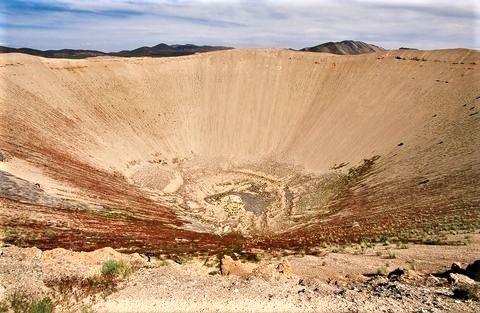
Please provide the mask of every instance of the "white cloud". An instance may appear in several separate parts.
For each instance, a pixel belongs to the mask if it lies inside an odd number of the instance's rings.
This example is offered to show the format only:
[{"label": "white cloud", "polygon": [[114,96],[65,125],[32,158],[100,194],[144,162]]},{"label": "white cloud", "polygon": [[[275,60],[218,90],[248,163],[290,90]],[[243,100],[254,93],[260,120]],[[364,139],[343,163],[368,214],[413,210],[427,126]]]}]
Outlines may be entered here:
[{"label": "white cloud", "polygon": [[13,46],[30,46],[41,48],[79,47],[105,50],[109,51],[134,48],[143,45],[153,45],[161,42],[227,45],[238,47],[286,47],[299,48],[327,41],[349,39],[362,40],[390,48],[408,46],[421,48],[480,47],[478,28],[480,22],[477,1],[417,0],[327,0],[323,1],[251,0],[244,1],[236,0],[167,0],[163,1],[89,0],[41,0],[43,4],[64,8],[47,12],[6,12],[4,41]]}]

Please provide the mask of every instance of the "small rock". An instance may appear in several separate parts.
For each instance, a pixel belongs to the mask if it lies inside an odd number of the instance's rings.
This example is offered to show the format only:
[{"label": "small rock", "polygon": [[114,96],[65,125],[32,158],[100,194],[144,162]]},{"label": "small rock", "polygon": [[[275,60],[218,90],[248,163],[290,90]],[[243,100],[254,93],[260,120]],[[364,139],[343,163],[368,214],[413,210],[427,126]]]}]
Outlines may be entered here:
[{"label": "small rock", "polygon": [[392,281],[396,281],[400,280],[401,277],[405,275],[405,270],[398,268],[393,271],[390,272],[387,277],[388,277],[388,279]]},{"label": "small rock", "polygon": [[454,262],[451,267],[451,270],[454,271],[462,271],[462,264],[459,262]]},{"label": "small rock", "polygon": [[454,273],[450,273],[448,278],[451,283],[456,284],[466,284],[468,285],[475,284],[475,281],[467,276],[460,274]]},{"label": "small rock", "polygon": [[290,275],[292,274],[292,268],[290,262],[289,262],[286,260],[278,264],[277,268],[278,272],[283,274]]}]

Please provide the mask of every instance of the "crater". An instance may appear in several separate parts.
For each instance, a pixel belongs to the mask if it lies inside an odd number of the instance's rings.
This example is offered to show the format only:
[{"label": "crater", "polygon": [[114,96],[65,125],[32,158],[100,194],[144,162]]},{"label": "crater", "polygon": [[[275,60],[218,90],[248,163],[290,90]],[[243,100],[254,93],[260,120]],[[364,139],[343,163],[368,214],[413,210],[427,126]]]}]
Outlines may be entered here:
[{"label": "crater", "polygon": [[[229,246],[299,248],[330,242],[357,241],[391,235],[413,239],[418,228],[434,233],[455,216],[467,216],[461,227],[473,227],[480,218],[480,192],[479,115],[465,114],[478,100],[480,72],[449,66],[453,62],[480,63],[480,52],[462,49],[431,51],[405,50],[350,56],[272,49],[245,49],[214,52],[175,58],[127,58],[103,57],[79,60],[46,59],[18,54],[0,54],[0,65],[22,63],[22,67],[0,67],[1,100],[0,107],[0,185],[0,227],[20,233],[13,240],[18,244],[89,250],[105,246],[132,251],[218,251]],[[56,238],[43,238],[45,228],[55,228]],[[426,59],[420,68],[416,62],[399,62],[395,59]],[[418,186],[419,177],[428,177],[428,183]],[[42,81],[30,74],[42,72]],[[434,84],[437,78],[450,84]],[[61,71],[57,68],[82,69]]]}]

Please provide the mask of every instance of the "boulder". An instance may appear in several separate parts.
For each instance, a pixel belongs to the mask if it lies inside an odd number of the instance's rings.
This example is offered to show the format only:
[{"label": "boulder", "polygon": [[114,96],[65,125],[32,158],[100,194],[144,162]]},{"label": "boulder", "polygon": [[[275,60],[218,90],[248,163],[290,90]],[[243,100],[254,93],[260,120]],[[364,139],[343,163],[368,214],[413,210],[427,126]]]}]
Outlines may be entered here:
[{"label": "boulder", "polygon": [[477,260],[467,266],[465,270],[467,276],[471,278],[476,281],[479,281],[480,283],[480,260]]},{"label": "boulder", "polygon": [[457,285],[461,284],[466,285],[470,285],[475,284],[475,281],[467,276],[461,274],[455,273],[450,273],[449,276],[448,280],[453,284]]},{"label": "boulder", "polygon": [[236,261],[232,259],[233,258],[225,254],[221,260],[220,270],[222,275],[230,275],[243,276],[252,273],[253,269],[257,266],[247,263],[243,263],[240,261]]}]

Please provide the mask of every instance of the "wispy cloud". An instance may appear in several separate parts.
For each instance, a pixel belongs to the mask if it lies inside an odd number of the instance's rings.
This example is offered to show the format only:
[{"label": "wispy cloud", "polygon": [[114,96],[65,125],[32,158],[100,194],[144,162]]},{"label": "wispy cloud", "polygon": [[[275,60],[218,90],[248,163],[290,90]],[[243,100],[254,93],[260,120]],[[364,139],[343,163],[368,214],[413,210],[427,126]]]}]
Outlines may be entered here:
[{"label": "wispy cloud", "polygon": [[4,44],[18,47],[26,46],[44,49],[70,47],[96,49],[111,51],[165,42],[170,44],[177,43],[212,44],[240,47],[287,47],[298,48],[314,45],[325,41],[351,39],[368,41],[390,48],[409,46],[422,48],[479,47],[480,8],[476,0],[451,1],[443,0],[301,0],[295,1],[283,0],[143,0],[9,0],[0,2],[0,39]]}]

